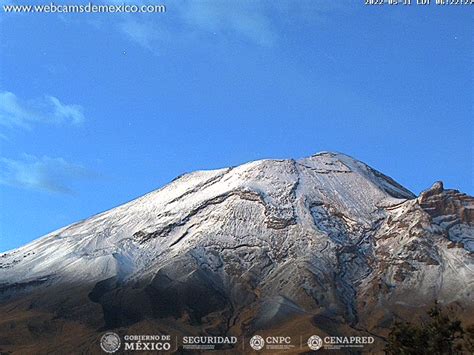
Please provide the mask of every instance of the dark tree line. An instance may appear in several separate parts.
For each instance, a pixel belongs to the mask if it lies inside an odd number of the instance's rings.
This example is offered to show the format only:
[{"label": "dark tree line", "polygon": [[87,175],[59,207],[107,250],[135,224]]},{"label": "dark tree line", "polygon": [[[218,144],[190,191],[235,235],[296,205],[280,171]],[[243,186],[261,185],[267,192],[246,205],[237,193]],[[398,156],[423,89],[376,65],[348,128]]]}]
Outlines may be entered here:
[{"label": "dark tree line", "polygon": [[460,320],[451,318],[441,308],[437,301],[434,305],[428,312],[428,321],[418,325],[407,322],[403,323],[397,322],[393,325],[390,332],[385,350],[386,354],[409,355],[437,355],[474,354],[474,324],[464,328]]}]

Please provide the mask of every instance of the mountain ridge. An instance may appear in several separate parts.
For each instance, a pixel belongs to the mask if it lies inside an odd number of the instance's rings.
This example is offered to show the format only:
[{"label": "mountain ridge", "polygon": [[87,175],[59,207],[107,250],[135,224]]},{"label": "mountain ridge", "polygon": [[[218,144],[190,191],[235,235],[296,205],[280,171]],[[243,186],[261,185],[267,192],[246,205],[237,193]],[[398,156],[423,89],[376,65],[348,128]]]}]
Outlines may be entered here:
[{"label": "mountain ridge", "polygon": [[[341,153],[321,152],[305,159],[259,160],[235,167],[184,174],[165,186],[127,203],[51,233],[25,246],[0,255],[0,309],[13,317],[22,317],[19,327],[28,339],[32,336],[28,328],[33,311],[40,311],[61,324],[81,323],[89,337],[104,329],[129,329],[146,324],[180,335],[184,329],[191,334],[229,334],[238,336],[281,329],[289,333],[299,331],[299,336],[311,334],[375,334],[379,339],[373,349],[380,350],[389,325],[397,320],[413,318],[436,299],[452,307],[454,312],[467,319],[473,314],[474,198],[454,190],[445,190],[442,183],[436,183],[417,197],[392,179],[363,163]],[[0,329],[10,334],[9,341],[15,343],[10,323],[0,322]],[[62,332],[46,331],[47,336],[55,339]],[[74,341],[84,344],[85,339],[79,335]]]}]

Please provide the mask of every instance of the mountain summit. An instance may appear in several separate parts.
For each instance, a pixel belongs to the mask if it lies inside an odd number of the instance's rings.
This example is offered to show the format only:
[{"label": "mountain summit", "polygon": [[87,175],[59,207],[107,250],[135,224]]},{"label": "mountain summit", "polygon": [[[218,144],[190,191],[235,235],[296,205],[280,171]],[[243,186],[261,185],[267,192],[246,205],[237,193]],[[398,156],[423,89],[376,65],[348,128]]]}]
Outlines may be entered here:
[{"label": "mountain summit", "polygon": [[381,350],[389,325],[398,320],[413,320],[436,299],[466,319],[473,315],[474,198],[453,190],[447,190],[438,182],[418,197],[392,179],[361,162],[343,154],[323,152],[304,159],[294,160],[261,160],[231,168],[185,174],[164,187],[123,205],[49,234],[23,247],[0,255],[0,350],[22,351],[35,344],[45,351],[67,352],[69,345],[86,352],[95,346],[95,335],[104,330],[151,331],[163,330],[169,334],[249,335],[277,331],[296,336],[369,334],[376,337],[373,350]]}]

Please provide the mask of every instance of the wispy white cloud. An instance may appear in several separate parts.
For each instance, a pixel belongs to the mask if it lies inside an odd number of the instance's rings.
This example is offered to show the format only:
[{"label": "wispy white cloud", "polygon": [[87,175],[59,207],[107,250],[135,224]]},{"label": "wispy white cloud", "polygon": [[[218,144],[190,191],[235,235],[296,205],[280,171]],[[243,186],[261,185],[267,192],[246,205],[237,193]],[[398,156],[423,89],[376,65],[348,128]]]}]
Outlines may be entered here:
[{"label": "wispy white cloud", "polygon": [[58,122],[70,122],[74,124],[78,124],[82,123],[85,119],[82,107],[78,105],[67,105],[60,102],[56,97],[50,96],[46,96],[46,98],[53,107],[53,114],[52,118]]},{"label": "wispy white cloud", "polygon": [[144,47],[155,52],[164,42],[180,42],[198,39],[202,40],[206,37],[215,39],[216,35],[224,39],[228,39],[237,37],[256,45],[265,46],[272,46],[277,39],[277,32],[268,15],[267,7],[264,3],[250,0],[225,0],[215,1],[203,0],[183,1],[178,0],[167,6],[169,12],[162,14],[152,14],[148,16],[134,17],[124,17],[118,28],[131,40]]},{"label": "wispy white cloud", "polygon": [[218,33],[229,36],[239,36],[258,45],[271,46],[277,38],[277,32],[269,17],[269,14],[264,2],[260,2],[248,0],[233,1],[229,0],[220,1],[199,0],[195,1],[187,1],[180,6],[180,11],[181,19],[191,28],[213,34]]},{"label": "wispy white cloud", "polygon": [[75,124],[81,124],[85,119],[82,106],[73,104],[64,104],[57,98],[53,96],[46,96],[32,100],[23,100],[10,91],[0,91],[0,125],[9,128],[21,128],[30,129],[32,125],[41,123],[54,124],[66,123]]},{"label": "wispy white cloud", "polygon": [[[238,39],[257,46],[271,47],[278,43],[287,26],[296,23],[306,26],[315,26],[324,25],[335,13],[346,12],[348,5],[340,4],[332,0],[302,0],[298,1],[248,0],[173,0],[166,4],[167,9],[166,13],[137,16],[127,16],[121,17],[119,28],[129,39],[157,54],[166,42],[192,42],[196,40],[227,40],[234,41]],[[124,0],[135,2],[142,3],[143,0]]]},{"label": "wispy white cloud", "polygon": [[90,177],[93,175],[81,165],[69,162],[62,158],[55,158],[47,156],[38,157],[31,155],[24,154],[21,158],[16,160],[0,157],[0,184],[10,186],[28,189],[58,193],[73,193],[70,184],[75,180]]},{"label": "wispy white cloud", "polygon": [[157,26],[150,22],[141,22],[134,20],[129,19],[119,24],[120,29],[129,39],[143,47],[150,50],[153,50],[153,43],[160,39],[160,35],[159,30]]}]

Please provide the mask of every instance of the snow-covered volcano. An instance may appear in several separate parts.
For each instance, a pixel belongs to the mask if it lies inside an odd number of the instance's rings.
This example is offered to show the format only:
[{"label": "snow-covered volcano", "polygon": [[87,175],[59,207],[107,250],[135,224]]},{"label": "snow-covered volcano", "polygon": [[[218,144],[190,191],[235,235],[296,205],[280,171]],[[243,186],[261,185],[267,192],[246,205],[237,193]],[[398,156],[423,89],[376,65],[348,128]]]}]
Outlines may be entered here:
[{"label": "snow-covered volcano", "polygon": [[[91,349],[96,333],[106,329],[158,329],[169,334],[221,334],[246,335],[278,329],[296,334],[373,334],[379,340],[374,346],[380,348],[389,325],[396,319],[411,319],[436,299],[468,318],[473,315],[474,269],[474,199],[455,190],[445,190],[439,182],[418,197],[385,175],[354,159],[342,154],[323,152],[307,158],[296,160],[260,160],[232,168],[185,174],[164,187],[126,204],[51,233],[23,247],[0,255],[0,313],[5,314],[0,324],[0,348],[21,350],[38,341],[48,350],[54,340],[55,350],[64,351],[70,344],[83,349]],[[39,320],[51,325],[39,328],[44,338],[37,339],[31,325]],[[66,336],[69,342],[58,341]]]}]

